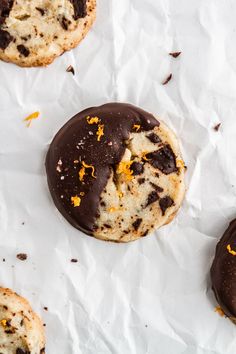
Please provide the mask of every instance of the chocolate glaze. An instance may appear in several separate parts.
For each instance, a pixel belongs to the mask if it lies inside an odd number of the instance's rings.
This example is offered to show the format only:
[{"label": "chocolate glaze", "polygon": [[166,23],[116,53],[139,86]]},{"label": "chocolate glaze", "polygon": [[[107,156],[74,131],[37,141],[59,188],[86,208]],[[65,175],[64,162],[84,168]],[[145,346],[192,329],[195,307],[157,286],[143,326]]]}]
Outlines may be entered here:
[{"label": "chocolate glaze", "polygon": [[74,19],[77,20],[77,19],[86,17],[87,13],[87,0],[70,0],[74,8]]},{"label": "chocolate glaze", "polygon": [[[150,114],[141,109],[128,104],[116,103],[111,103],[98,107],[93,107],[85,110],[75,116],[64,125],[55,137],[49,148],[46,159],[46,168],[49,188],[56,206],[63,215],[72,225],[88,234],[92,234],[96,228],[95,222],[100,200],[100,196],[105,187],[113,169],[121,160],[125,152],[126,144],[134,125],[140,125],[140,131],[147,131],[152,130],[155,126],[159,126],[159,122]],[[76,161],[83,161],[88,165],[92,165],[95,169],[95,174],[96,178],[92,178],[91,173],[86,174],[83,182],[80,181],[78,173],[81,168],[81,163],[73,163]],[[89,125],[86,118],[89,117],[98,117],[104,126],[104,134],[98,142],[96,133],[98,128],[98,124],[93,124]],[[79,207],[74,207],[71,202],[71,196],[80,195],[81,191],[85,195],[81,197],[81,203]]]},{"label": "chocolate glaze", "polygon": [[211,272],[212,288],[215,294],[217,300],[221,308],[225,314],[229,317],[236,318],[236,256],[229,253],[227,249],[227,245],[230,244],[232,250],[236,250],[236,219],[231,222],[229,226],[218,243],[216,247],[215,257],[211,268]]}]

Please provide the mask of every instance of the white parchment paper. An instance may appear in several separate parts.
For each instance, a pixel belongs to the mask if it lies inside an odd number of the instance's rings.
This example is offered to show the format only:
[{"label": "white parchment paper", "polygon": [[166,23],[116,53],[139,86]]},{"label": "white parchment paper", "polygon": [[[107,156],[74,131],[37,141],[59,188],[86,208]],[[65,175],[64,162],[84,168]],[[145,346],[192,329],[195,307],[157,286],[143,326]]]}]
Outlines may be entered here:
[{"label": "white parchment paper", "polygon": [[[10,64],[0,62],[0,285],[12,288],[29,299],[46,324],[48,354],[231,354],[236,353],[236,328],[229,320],[222,318],[214,312],[215,303],[209,280],[209,270],[214,254],[216,242],[236,213],[236,44],[236,0],[98,0],[98,12],[96,24],[78,48],[62,56],[46,69],[22,69]],[[70,226],[55,208],[48,191],[44,167],[45,154],[54,135],[67,120],[82,109],[110,101],[122,101],[132,103],[158,115],[172,127],[181,140],[184,158],[188,169],[186,179],[188,190],[183,207],[175,220],[152,235],[130,244],[105,243],[86,236]],[[28,129],[22,119],[38,109],[41,114]],[[15,258],[18,252],[28,253],[28,260],[23,262]],[[167,54],[172,51],[182,51],[182,55],[175,60]],[[173,77],[166,87],[160,84],[171,72]],[[69,64],[74,66],[77,75],[65,72]],[[217,133],[213,128],[219,122],[223,123]],[[77,258],[79,263],[71,263],[70,258]],[[43,310],[44,305],[48,307],[48,312]]]}]

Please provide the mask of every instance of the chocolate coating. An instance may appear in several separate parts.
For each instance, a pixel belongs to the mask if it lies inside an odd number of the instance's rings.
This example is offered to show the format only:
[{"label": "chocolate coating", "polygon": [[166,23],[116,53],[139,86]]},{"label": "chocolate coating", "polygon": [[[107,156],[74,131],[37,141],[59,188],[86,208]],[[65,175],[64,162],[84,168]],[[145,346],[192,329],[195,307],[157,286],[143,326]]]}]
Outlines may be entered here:
[{"label": "chocolate coating", "polygon": [[[146,112],[141,109],[128,104],[114,103],[110,103],[99,107],[93,107],[85,110],[75,116],[65,124],[57,134],[53,140],[48,151],[46,159],[46,168],[49,188],[53,199],[57,208],[72,225],[88,234],[92,235],[96,228],[96,218],[100,200],[100,196],[105,187],[113,169],[118,165],[124,154],[126,148],[126,144],[134,125],[140,125],[140,131],[149,131],[160,124],[152,115]],[[96,179],[89,173],[85,175],[84,181],[80,181],[79,176],[82,160],[88,165],[94,166]],[[99,142],[97,134],[98,124],[88,124],[87,117],[98,117],[101,125],[104,125],[104,133]],[[75,207],[71,202],[71,197],[82,194],[80,207]]]},{"label": "chocolate coating", "polygon": [[212,288],[215,294],[217,300],[220,306],[223,311],[227,316],[232,318],[236,318],[236,256],[231,254],[227,249],[227,245],[230,245],[232,250],[236,251],[236,218],[230,224],[221,239],[218,243],[216,247],[215,257],[211,268],[211,272]]}]

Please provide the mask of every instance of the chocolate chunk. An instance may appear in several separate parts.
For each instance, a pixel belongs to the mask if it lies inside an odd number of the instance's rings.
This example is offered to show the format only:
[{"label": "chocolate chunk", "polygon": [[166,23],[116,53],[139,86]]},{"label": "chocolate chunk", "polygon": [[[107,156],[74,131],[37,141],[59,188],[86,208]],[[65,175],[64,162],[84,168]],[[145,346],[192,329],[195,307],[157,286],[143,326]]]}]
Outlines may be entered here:
[{"label": "chocolate chunk", "polygon": [[147,138],[153,143],[160,143],[161,141],[161,140],[158,135],[154,133],[149,133],[151,134],[147,135]]},{"label": "chocolate chunk", "polygon": [[5,50],[13,40],[13,38],[8,32],[1,29],[0,30],[0,49]]},{"label": "chocolate chunk", "polygon": [[[90,235],[93,235],[96,222],[96,216],[99,206],[104,205],[101,200],[101,194],[105,189],[107,182],[113,171],[121,161],[126,148],[126,143],[129,138],[134,125],[140,125],[141,131],[152,131],[154,127],[159,126],[159,122],[151,114],[131,105],[118,103],[110,103],[102,106],[90,108],[78,114],[65,125],[56,136],[51,144],[46,159],[46,168],[49,187],[56,206],[63,215],[73,226]],[[98,124],[88,124],[87,117],[98,117],[100,125],[104,125],[104,134],[98,142],[97,138]],[[81,164],[74,165],[76,160],[83,161],[91,167],[87,169],[82,182],[79,178],[79,172],[81,168]],[[56,168],[60,159],[63,161],[63,174],[67,168],[65,179],[61,179],[61,174],[57,172]],[[76,208],[71,200],[74,196],[79,204]],[[91,175],[94,167],[96,179]],[[112,142],[112,145],[108,145],[107,142]]]},{"label": "chocolate chunk", "polygon": [[171,74],[163,81],[162,85],[166,85],[172,78],[172,74]]},{"label": "chocolate chunk", "polygon": [[136,221],[131,225],[134,227],[135,231],[137,231],[139,227],[142,222],[142,220],[143,219],[140,218],[136,219]]},{"label": "chocolate chunk", "polygon": [[110,228],[109,229],[112,227],[108,224],[104,224],[105,229],[106,228]]},{"label": "chocolate chunk", "polygon": [[69,65],[66,70],[66,72],[68,72],[72,73],[73,77],[75,75],[75,71],[72,65]]},{"label": "chocolate chunk", "polygon": [[210,271],[212,284],[212,288],[214,292],[216,299],[225,315],[234,320],[236,317],[236,304],[235,300],[236,296],[236,256],[234,252],[236,251],[236,219],[232,220],[216,247],[215,255],[213,263]]},{"label": "chocolate chunk", "polygon": [[67,31],[69,26],[71,23],[71,21],[69,20],[64,16],[60,17],[59,16],[59,21],[63,29]]},{"label": "chocolate chunk", "polygon": [[139,177],[138,182],[140,185],[144,183],[145,182],[145,178],[140,178]]},{"label": "chocolate chunk", "polygon": [[27,48],[23,45],[19,45],[18,44],[17,49],[21,55],[22,54],[24,57],[28,57],[30,53],[29,49]]},{"label": "chocolate chunk", "polygon": [[135,161],[131,164],[130,169],[132,172],[133,170],[133,175],[132,173],[133,176],[137,175],[141,175],[144,171],[144,167],[143,164]]},{"label": "chocolate chunk", "polygon": [[140,236],[143,237],[147,236],[147,235],[149,232],[149,230],[147,230]]},{"label": "chocolate chunk", "polygon": [[18,255],[16,256],[19,260],[23,261],[27,259],[27,254],[23,253],[18,253],[20,254],[16,254]]},{"label": "chocolate chunk", "polygon": [[39,11],[42,16],[44,16],[46,11],[45,9],[38,7],[36,7],[36,10]]},{"label": "chocolate chunk", "polygon": [[161,187],[160,187],[152,182],[150,182],[150,184],[157,192],[161,193],[165,190]]},{"label": "chocolate chunk", "polygon": [[153,191],[149,193],[147,201],[146,207],[151,204],[155,202],[160,198],[157,192],[155,191]]},{"label": "chocolate chunk", "polygon": [[153,167],[158,169],[162,171],[163,173],[168,175],[169,174],[175,172],[179,171],[178,170],[176,166],[176,158],[170,146],[168,145],[167,145],[162,148],[161,149],[147,154],[146,157],[148,161]]},{"label": "chocolate chunk", "polygon": [[168,54],[174,58],[177,58],[182,52],[172,52]]},{"label": "chocolate chunk", "polygon": [[162,212],[162,215],[165,215],[166,210],[174,204],[174,201],[168,196],[166,196],[164,197],[159,200],[159,204]]},{"label": "chocolate chunk", "polygon": [[0,26],[5,23],[6,18],[8,18],[10,14],[10,12],[12,8],[14,0],[1,0],[0,3]]},{"label": "chocolate chunk", "polygon": [[74,19],[77,20],[80,18],[82,18],[86,17],[87,13],[87,0],[70,0],[74,8]]},{"label": "chocolate chunk", "polygon": [[43,348],[40,350],[40,354],[45,354],[45,348]]}]

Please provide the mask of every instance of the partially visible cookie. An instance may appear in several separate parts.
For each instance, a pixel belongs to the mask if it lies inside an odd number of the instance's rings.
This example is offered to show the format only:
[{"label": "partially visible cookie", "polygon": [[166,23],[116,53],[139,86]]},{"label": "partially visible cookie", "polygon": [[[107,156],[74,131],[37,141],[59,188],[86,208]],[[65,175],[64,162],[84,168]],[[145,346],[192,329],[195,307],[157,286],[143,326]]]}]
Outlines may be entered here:
[{"label": "partially visible cookie", "polygon": [[96,12],[96,0],[2,0],[0,2],[0,59],[22,66],[41,66],[50,64],[56,58],[66,51],[75,47],[85,36],[95,20]]},{"label": "partially visible cookie", "polygon": [[121,242],[128,242],[147,235],[151,231],[171,221],[180,207],[185,193],[184,178],[185,166],[181,157],[178,142],[174,134],[164,123],[159,121],[151,114],[129,104],[112,103],[97,107],[90,108],[78,114],[73,118],[58,132],[51,145],[47,154],[46,165],[49,188],[57,208],[72,225],[88,234],[100,239]]},{"label": "partially visible cookie", "polygon": [[0,288],[0,354],[45,354],[45,343],[44,328],[42,323],[36,313],[34,313],[28,301],[15,293],[12,290],[4,288]]},{"label": "partially visible cookie", "polygon": [[236,219],[231,222],[231,223],[218,243],[216,248],[215,257],[211,269],[211,273],[212,287],[218,303],[219,303],[221,309],[227,317],[229,317],[232,321],[236,323]]}]

